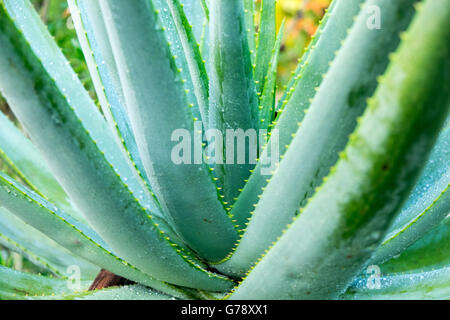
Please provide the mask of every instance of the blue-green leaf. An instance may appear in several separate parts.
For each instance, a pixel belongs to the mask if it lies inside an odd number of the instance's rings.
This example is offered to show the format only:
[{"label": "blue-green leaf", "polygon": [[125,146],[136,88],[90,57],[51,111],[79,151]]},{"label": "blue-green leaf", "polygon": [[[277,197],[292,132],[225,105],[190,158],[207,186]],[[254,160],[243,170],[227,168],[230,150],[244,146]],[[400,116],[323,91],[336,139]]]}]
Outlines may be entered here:
[{"label": "blue-green leaf", "polygon": [[6,209],[2,207],[0,210],[0,244],[4,247],[8,248],[24,256],[36,265],[49,271],[55,275],[63,278],[67,276],[68,267],[75,265],[79,267],[81,271],[81,275],[83,279],[94,279],[100,269],[94,265],[81,258],[77,257],[44,234],[24,222],[15,216]]},{"label": "blue-green leaf", "polygon": [[422,238],[409,247],[401,253],[387,261],[380,266],[382,273],[420,272],[428,271],[450,265],[450,216],[439,225],[431,230]]},{"label": "blue-green leaf", "polygon": [[[209,128],[217,129],[232,140],[231,131],[257,129],[258,104],[248,43],[243,2],[239,0],[229,0],[227,1],[212,1],[210,7],[211,12],[210,25],[210,93]],[[253,167],[254,156],[249,154],[249,150],[254,141],[249,141],[245,147],[245,160],[243,164],[238,163],[238,159],[235,150],[231,147],[227,150],[227,143],[223,143],[223,155],[224,164],[218,163],[216,154],[215,174],[218,179],[218,183],[221,188],[225,203],[232,204],[239,193],[239,189],[243,187]]]},{"label": "blue-green leaf", "polygon": [[[231,297],[235,299],[245,298],[310,299],[336,298],[351,282],[368,260],[409,193],[422,169],[444,123],[450,107],[450,91],[441,89],[450,68],[450,2],[443,0],[428,0],[420,7],[412,25],[404,36],[398,51],[391,57],[392,61],[356,130],[350,137],[350,141],[336,165],[319,189],[287,230],[250,273]],[[378,1],[381,8],[393,1]]]},{"label": "blue-green leaf", "polygon": [[415,273],[393,274],[383,275],[378,279],[374,280],[367,277],[363,278],[359,278],[352,283],[352,285],[344,295],[340,297],[341,299],[368,300],[420,300],[441,299],[446,300],[450,299],[450,267],[445,267],[440,269],[424,272]]},{"label": "blue-green leaf", "polygon": [[0,111],[0,128],[2,128],[0,134],[0,156],[13,170],[20,179],[34,191],[45,197],[55,204],[80,221],[85,221],[84,217],[74,206],[62,188],[53,176],[45,161],[39,152],[29,139],[4,115]]},{"label": "blue-green leaf", "polygon": [[[53,278],[30,274],[14,270],[1,266],[0,267],[0,300],[31,299],[44,296],[50,297],[55,295],[70,294],[74,293],[69,287],[67,280]],[[79,290],[87,290],[89,287],[90,281],[81,281],[80,284]]]},{"label": "blue-green leaf", "polygon": [[54,297],[55,300],[174,300],[175,298],[169,295],[163,294],[159,292],[153,290],[149,288],[138,285],[129,285],[131,286],[112,287],[104,289],[93,291],[87,291],[79,293],[71,294],[65,294]]},{"label": "blue-green leaf", "polygon": [[272,121],[275,114],[276,83],[276,79],[278,64],[279,53],[284,32],[285,21],[283,21],[280,28],[274,47],[272,50],[272,56],[270,61],[267,75],[264,80],[264,89],[263,89],[259,104],[259,119],[260,123],[259,128],[267,130]]},{"label": "blue-green leaf", "polygon": [[276,0],[262,0],[261,7],[259,29],[258,33],[257,33],[255,77],[256,88],[258,95],[262,95],[265,84],[265,79],[268,73],[273,50],[276,40]]},{"label": "blue-green leaf", "polygon": [[[142,183],[148,188],[148,180],[138,150],[134,135],[132,131],[126,111],[126,107],[121,86],[116,64],[114,58],[99,5],[98,1],[70,0],[68,2],[74,24],[90,73],[103,113],[118,144],[131,166],[135,168],[139,176],[143,179]],[[155,202],[150,197],[149,201]]]},{"label": "blue-green leaf", "polygon": [[[417,0],[381,1],[376,0],[383,17],[383,29],[375,31],[367,28],[367,12],[363,9],[336,57],[311,104],[288,149],[256,205],[245,233],[232,257],[223,268],[229,269],[242,275],[255,263],[258,258],[279,236],[310,198],[339,157],[357,123],[357,119],[365,110],[367,98],[371,96],[378,85],[377,77],[384,72],[389,62],[389,54],[396,49],[400,40],[399,34],[406,29],[414,14],[413,4]],[[402,19],[397,18],[400,11]],[[366,6],[372,5],[369,1]]]},{"label": "blue-green leaf", "polygon": [[[172,15],[168,2],[165,0],[152,0],[152,4],[153,4],[158,13],[159,21],[163,27],[167,43],[169,44],[168,49],[176,66],[178,69],[182,84],[185,91],[186,100],[194,119],[206,121],[202,119],[207,116],[207,106],[204,100],[206,96],[207,100],[207,86],[205,87],[206,95],[203,92],[199,93],[199,87],[208,82],[206,72],[201,74],[191,74],[192,63],[198,63],[198,68],[201,68],[204,63],[201,58],[194,61],[187,58],[192,57],[185,53],[183,42],[177,26]],[[189,34],[189,42],[188,46],[192,49],[192,46],[197,46],[197,43],[191,31]],[[180,28],[182,28],[181,32],[184,32],[184,25]]]},{"label": "blue-green leaf", "polygon": [[82,281],[78,285],[69,280],[56,279],[17,271],[0,266],[0,299],[3,300],[161,300],[174,299],[173,297],[157,292],[149,288],[138,285],[133,285],[118,287],[113,287],[99,290],[87,291],[89,287],[90,282]]},{"label": "blue-green leaf", "polygon": [[374,254],[372,258],[372,263],[381,263],[399,254],[408,247],[440,223],[450,212],[450,192],[449,188],[450,182],[450,117],[445,128],[441,133],[438,141],[419,180],[399,215],[394,221],[383,241],[381,245]]},{"label": "blue-green leaf", "polygon": [[191,26],[188,21],[179,0],[170,0],[166,2],[170,10],[173,18],[173,22],[176,27],[182,46],[187,66],[189,70],[192,83],[193,90],[195,94],[203,123],[206,125],[208,121],[209,86],[208,82],[208,78],[205,65],[200,52],[200,46],[197,42]]},{"label": "blue-green leaf", "polygon": [[388,299],[392,298],[401,299],[413,298],[411,299],[448,298],[450,295],[450,291],[446,290],[448,286],[449,280],[444,276],[449,272],[450,258],[450,218],[447,218],[438,226],[434,228],[419,240],[400,254],[382,264],[368,264],[367,268],[356,278],[346,292],[341,298],[346,299]]},{"label": "blue-green leaf", "polygon": [[255,0],[244,0],[245,23],[247,34],[247,38],[252,65],[256,64],[255,63],[256,57],[256,41],[255,18]]},{"label": "blue-green leaf", "polygon": [[[351,0],[349,1],[333,1],[318,30],[307,52],[303,58],[294,79],[292,86],[288,88],[289,98],[283,99],[289,102],[279,114],[272,129],[278,131],[278,139],[274,139],[266,145],[259,159],[272,159],[271,163],[258,162],[249,179],[232,208],[231,212],[240,229],[244,229],[247,222],[266,186],[277,161],[277,150],[281,159],[286,151],[299,127],[298,123],[305,117],[305,111],[310,105],[310,100],[316,93],[315,89],[323,82],[323,74],[327,73],[331,62],[335,57],[336,51],[342,46],[342,42],[347,35],[348,30],[354,22],[354,18],[360,10],[360,6],[363,0]],[[272,143],[276,149],[272,151]]]},{"label": "blue-green leaf", "polygon": [[19,218],[43,233],[73,254],[77,255],[101,267],[130,280],[150,286],[163,292],[178,293],[178,295],[183,292],[172,286],[157,280],[139,270],[116,255],[100,237],[90,228],[82,225],[48,202],[3,174],[0,174],[0,203],[11,212]]},{"label": "blue-green leaf", "polygon": [[207,13],[209,14],[208,8],[206,6],[205,0],[181,0],[182,5],[187,18],[192,27],[192,29],[195,39],[200,40],[204,31],[204,27],[208,20]]},{"label": "blue-green leaf", "polygon": [[158,207],[152,207],[134,171],[130,168],[101,115],[47,31],[29,2],[22,0],[5,0],[0,7],[0,88],[18,118],[42,153],[60,183],[71,198],[85,215],[91,224],[120,257],[125,259],[150,276],[180,285],[198,287],[207,290],[223,290],[229,287],[229,281],[204,270],[203,264],[194,258],[163,219]]},{"label": "blue-green leaf", "polygon": [[[176,229],[186,243],[206,259],[214,261],[223,258],[229,251],[237,237],[236,231],[218,198],[217,191],[208,167],[202,160],[201,143],[196,143],[191,137],[195,135],[193,118],[183,90],[182,80],[169,50],[163,27],[159,21],[158,13],[149,1],[139,0],[132,3],[127,1],[113,2],[101,1],[102,11],[105,15],[109,34],[115,54],[131,120],[146,170],[153,189],[163,209],[172,217]],[[178,163],[173,157],[175,144],[173,139],[177,140],[180,132],[189,137],[182,140],[187,149],[200,149],[200,157],[188,158],[188,163]]]}]

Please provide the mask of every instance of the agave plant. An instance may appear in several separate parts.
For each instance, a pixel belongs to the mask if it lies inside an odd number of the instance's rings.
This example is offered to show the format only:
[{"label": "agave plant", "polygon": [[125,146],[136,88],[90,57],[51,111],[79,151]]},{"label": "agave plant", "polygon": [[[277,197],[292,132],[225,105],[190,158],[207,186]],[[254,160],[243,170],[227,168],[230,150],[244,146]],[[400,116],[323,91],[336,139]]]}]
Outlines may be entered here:
[{"label": "agave plant", "polygon": [[[284,29],[275,30],[276,0],[262,0],[259,27],[255,28],[254,0],[68,0],[70,10],[100,105],[93,102],[28,0],[0,0],[0,89],[20,123],[20,127],[0,114],[0,156],[9,169],[0,175],[0,244],[26,257],[54,276],[37,275],[0,267],[0,298],[39,298],[192,299],[317,299],[450,298],[450,206],[449,193],[450,127],[447,119],[450,102],[450,2],[446,0],[333,0],[282,97],[276,100],[276,69]],[[86,291],[101,268],[127,281],[128,285]],[[244,133],[244,156],[232,145],[208,139],[208,132],[217,134]],[[254,158],[250,132],[262,132]],[[227,162],[216,161],[227,154]]]}]

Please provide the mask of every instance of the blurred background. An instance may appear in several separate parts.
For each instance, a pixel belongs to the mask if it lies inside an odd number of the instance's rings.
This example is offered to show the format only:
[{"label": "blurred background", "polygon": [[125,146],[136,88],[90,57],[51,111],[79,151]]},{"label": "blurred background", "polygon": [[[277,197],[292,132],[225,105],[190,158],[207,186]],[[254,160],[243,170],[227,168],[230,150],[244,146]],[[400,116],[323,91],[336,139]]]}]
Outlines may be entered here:
[{"label": "blurred background", "polygon": [[[292,71],[296,68],[298,60],[302,55],[326,10],[332,0],[277,0],[277,31],[284,18],[286,18],[286,28],[280,55],[280,59],[278,71],[278,88],[281,93],[290,79]],[[96,100],[95,94],[84,59],[70,16],[66,0],[31,0],[40,14],[41,18],[47,25],[58,44],[94,100]],[[35,267],[32,263],[21,256],[8,250],[0,245],[0,264],[20,270],[44,273],[46,272]],[[13,120],[15,120],[5,101],[0,94],[0,110],[6,114]],[[11,173],[7,166],[0,158],[0,170],[7,173]],[[256,8],[260,8],[261,0],[255,0]]]}]

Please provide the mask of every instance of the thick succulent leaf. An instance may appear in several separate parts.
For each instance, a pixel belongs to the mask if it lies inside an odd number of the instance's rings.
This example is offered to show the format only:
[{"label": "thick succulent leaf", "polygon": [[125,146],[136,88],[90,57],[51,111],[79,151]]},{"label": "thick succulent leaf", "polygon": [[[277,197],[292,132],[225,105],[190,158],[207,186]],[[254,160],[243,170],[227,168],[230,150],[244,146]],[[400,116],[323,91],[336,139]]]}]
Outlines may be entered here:
[{"label": "thick succulent leaf", "polygon": [[[227,131],[257,129],[258,103],[255,87],[245,24],[245,14],[242,0],[229,0],[227,1],[212,1],[210,5],[211,14],[210,19],[210,103],[209,118],[209,128],[217,129],[225,135]],[[237,157],[235,150],[227,150],[225,142],[223,146],[223,159],[225,164],[218,163],[216,154],[215,173],[226,204],[232,204],[239,193],[239,189],[243,187],[254,165],[252,161],[256,159],[249,159],[250,142],[247,141],[245,149],[245,164],[239,164]],[[230,156],[226,157],[227,151]]]},{"label": "thick succulent leaf", "polygon": [[450,268],[449,266],[430,271],[417,273],[391,274],[381,276],[378,280],[380,285],[375,288],[373,286],[374,280],[366,277],[356,279],[346,293],[339,298],[343,299],[366,300],[409,300],[450,299]]},{"label": "thick succulent leaf", "polygon": [[[376,78],[384,72],[389,62],[389,54],[396,49],[400,40],[399,34],[406,29],[414,14],[414,4],[416,0],[401,0],[393,2],[389,0],[376,1],[383,17],[383,29],[374,31],[367,27],[367,14],[365,9],[362,10],[314,98],[309,109],[278,168],[265,189],[252,215],[245,233],[232,257],[221,270],[229,269],[243,276],[258,258],[282,233],[285,228],[298,213],[337,160],[356,124],[356,120],[363,112],[366,106],[366,101],[373,93],[378,83]],[[369,1],[366,5],[370,6],[374,3]]]},{"label": "thick succulent leaf", "polygon": [[154,279],[136,268],[113,253],[106,243],[92,230],[86,226],[82,225],[48,202],[3,174],[0,174],[0,203],[12,213],[25,222],[43,233],[63,247],[70,251],[70,252],[114,273],[126,278],[162,291],[180,295],[182,291],[170,285]]},{"label": "thick succulent leaf", "polygon": [[[45,68],[46,72],[29,79],[34,82],[29,88],[29,92],[35,92],[44,100],[49,100],[54,106],[61,104],[66,105],[67,111],[74,114],[77,124],[81,121],[86,135],[90,135],[104,154],[101,158],[107,158],[119,175],[123,177],[131,191],[139,196],[143,194],[140,180],[136,176],[135,172],[130,168],[114,142],[111,134],[107,129],[105,122],[66,60],[42,23],[28,2],[23,0],[15,2],[4,0],[4,5],[10,12],[3,14],[4,25],[8,33],[21,32],[22,36],[15,39],[5,34],[4,41],[10,39],[14,48],[28,64],[25,64],[29,73],[34,69]],[[51,149],[51,155],[45,151],[43,140],[47,140],[48,134],[41,133],[41,139],[31,132],[41,127],[43,123],[51,123],[54,126],[47,126],[46,130],[68,130],[61,125],[69,120],[54,110],[48,110],[51,122],[43,122],[36,121],[32,114],[26,114],[35,121],[22,121],[24,107],[39,104],[39,100],[30,101],[18,95],[20,86],[16,90],[4,93],[5,96],[18,101],[17,106],[12,103],[15,112],[25,129],[30,135],[33,141],[46,160],[57,179],[65,189],[74,185],[75,178],[67,177],[69,173],[77,177],[74,172],[68,173],[66,165],[58,170],[54,167],[58,163],[63,166],[61,159],[53,156],[57,150]],[[145,193],[142,200],[144,206],[152,210],[155,215],[162,216],[159,210]],[[71,138],[71,142],[79,149],[84,149],[85,146],[81,138]],[[13,87],[11,82],[6,83],[6,77],[1,77],[7,86]],[[14,21],[14,25],[10,23],[8,13]],[[4,49],[6,55],[10,46]],[[36,66],[32,65],[28,66],[32,62],[36,62]],[[58,94],[62,97],[58,101]],[[11,73],[15,70],[7,70]],[[46,79],[49,83],[44,82]],[[68,182],[70,178],[70,186]]]},{"label": "thick succulent leaf", "polygon": [[193,33],[195,38],[199,44],[199,49],[202,56],[202,60],[205,64],[205,68],[208,68],[209,52],[209,10],[207,0],[180,0],[182,5],[188,21],[192,28]]},{"label": "thick succulent leaf", "polygon": [[208,78],[205,65],[200,52],[200,46],[197,42],[192,27],[187,19],[179,0],[168,0],[166,2],[172,15],[174,24],[178,33],[185,57],[190,74],[190,76],[200,112],[202,121],[206,125],[208,122],[209,85],[208,82]]},{"label": "thick succulent leaf", "polygon": [[276,0],[262,0],[261,7],[259,29],[257,36],[256,55],[255,78],[256,88],[258,95],[261,95],[265,86],[265,80],[269,71],[273,48],[275,47],[276,37]]},{"label": "thick succulent leaf", "polygon": [[36,265],[49,271],[55,275],[61,277],[67,277],[68,267],[76,265],[82,270],[81,275],[84,279],[94,279],[100,269],[94,265],[81,258],[75,256],[70,252],[49,238],[41,232],[35,229],[18,218],[4,208],[0,208],[0,244],[4,247],[8,248],[24,256]]},{"label": "thick succulent leaf", "polygon": [[174,297],[169,296],[139,285],[134,285],[130,286],[114,287],[93,291],[87,291],[83,293],[62,295],[55,297],[55,300],[173,300]]},{"label": "thick succulent leaf", "polygon": [[[36,298],[39,296],[47,296],[67,294],[74,294],[70,287],[68,280],[53,278],[25,273],[1,266],[0,267],[0,300],[31,299]],[[80,281],[80,290],[87,290],[91,282],[92,281]]]},{"label": "thick succulent leaf", "polygon": [[[204,60],[200,59],[193,62],[188,60],[188,56],[185,52],[181,38],[167,1],[168,0],[152,0],[152,4],[153,4],[158,13],[159,20],[164,29],[164,33],[168,44],[169,44],[169,50],[177,68],[185,90],[186,100],[193,116],[195,120],[201,120],[207,113],[207,106],[205,107],[204,100],[197,100],[198,86],[208,82],[206,72],[200,75],[207,78],[205,79],[192,78],[194,76],[198,76],[198,74],[191,74],[191,67],[190,63],[199,63],[198,67],[200,67]],[[192,43],[189,43],[189,46],[197,44],[191,32],[190,34]]]},{"label": "thick succulent leaf", "polygon": [[79,288],[77,288],[71,279],[66,280],[58,279],[16,271],[11,269],[0,266],[0,299],[3,300],[158,300],[173,299],[172,297],[155,291],[149,288],[139,285],[135,285],[119,287],[113,287],[105,289],[92,291],[87,291],[91,282],[83,281],[79,282]]},{"label": "thick succulent leaf", "polygon": [[[213,261],[223,258],[229,251],[237,237],[235,229],[218,198],[218,194],[207,165],[203,163],[197,164],[177,164],[172,156],[174,146],[173,135],[181,131],[190,137],[194,130],[194,123],[182,89],[182,80],[169,50],[166,38],[157,13],[150,2],[143,0],[132,2],[125,1],[101,1],[102,11],[106,16],[108,31],[119,67],[119,71],[124,90],[130,117],[147,173],[154,191],[163,209],[171,215],[178,232],[188,245],[205,258]],[[185,142],[188,148],[201,149],[195,141]]]},{"label": "thick succulent leaf", "polygon": [[28,296],[12,295],[8,292],[2,292],[0,289],[0,298],[7,300],[59,300],[57,301],[66,300],[86,300],[90,301],[95,300],[123,300],[127,301],[132,300],[171,300],[175,298],[160,293],[138,285],[132,286],[113,287],[95,291],[85,291],[77,293],[71,293],[55,295]]},{"label": "thick succulent leaf", "polygon": [[450,182],[450,117],[445,127],[441,133],[438,141],[418,182],[399,215],[394,221],[383,241],[381,245],[374,254],[372,258],[372,263],[381,263],[399,254],[405,249],[418,240],[430,230],[439,224],[450,212],[450,192],[449,188]]},{"label": "thick succulent leaf", "polygon": [[[188,256],[189,251],[181,245],[179,240],[160,216],[156,208],[149,210],[146,203],[138,198],[142,189],[139,182],[118,148],[106,124],[47,31],[29,2],[21,1],[4,1],[0,8],[0,72],[0,88],[16,115],[41,151],[58,180],[72,199],[103,238],[122,257],[146,273],[161,280],[208,290],[223,290],[229,287],[229,281],[205,271],[201,263]],[[4,9],[3,4],[8,8],[8,12]]]},{"label": "thick succulent leaf", "polygon": [[396,256],[401,253],[412,244],[419,240],[426,233],[441,222],[450,212],[450,191],[448,186],[437,199],[425,210],[407,224],[402,227],[402,229],[398,229],[393,233],[388,235],[383,242],[378,250],[373,254],[372,263],[382,263],[388,259]]},{"label": "thick succulent leaf", "polygon": [[[180,1],[183,6],[184,11],[186,15],[187,19],[192,27],[192,31],[195,39],[200,40],[204,31],[205,25],[209,19],[206,15],[206,11],[204,9],[208,10],[202,3],[203,0],[182,0]],[[206,7],[206,2],[205,5]]]},{"label": "thick succulent leaf", "polygon": [[[118,73],[113,54],[107,35],[105,24],[102,17],[98,1],[70,0],[68,2],[74,24],[90,73],[103,113],[116,140],[121,150],[125,155],[131,166],[135,168],[145,187],[149,188],[148,180],[138,150],[134,135],[132,131],[126,111],[126,107]],[[152,201],[154,206],[156,206],[155,202],[150,196],[148,201]]]},{"label": "thick succulent leaf", "polygon": [[447,188],[450,181],[450,169],[448,165],[450,161],[450,117],[446,120],[446,124],[441,132],[438,140],[420,178],[398,217],[396,219],[391,227],[391,232],[410,220],[419,213],[423,211],[442,194],[443,191]]},{"label": "thick succulent leaf", "polygon": [[[74,25],[87,62],[92,61],[93,65],[88,65],[90,73],[94,73],[91,76],[96,78],[92,79],[101,82],[95,84],[97,93],[100,97],[106,96],[108,100],[103,106],[103,101],[101,101],[103,111],[111,107],[113,115],[121,115],[126,108],[117,68],[107,34],[104,19],[99,8],[98,1],[74,0],[69,0],[68,3],[72,18],[74,21]],[[125,119],[118,119],[125,122]],[[99,69],[94,72],[94,68]]]},{"label": "thick succulent leaf", "polygon": [[[206,19],[203,26],[203,31],[200,38],[195,39],[199,39],[200,45],[200,51],[207,70],[208,75],[209,74],[208,70],[210,69],[209,64],[210,49],[210,45],[209,38],[210,40],[209,15],[209,9],[206,4],[206,0],[201,0],[204,8],[207,8],[204,10],[206,17]],[[189,13],[188,15],[188,20],[189,18]]]},{"label": "thick succulent leaf", "polygon": [[209,61],[210,53],[209,55],[210,50],[209,45],[209,32],[210,34],[209,27],[209,23],[205,25],[204,32],[202,35],[200,42],[200,51],[202,55],[204,63],[205,63],[205,68],[207,69],[207,73],[210,68],[209,65]]},{"label": "thick succulent leaf", "polygon": [[264,129],[267,130],[272,122],[275,112],[276,86],[276,79],[278,63],[279,54],[284,32],[285,21],[283,21],[279,30],[275,44],[272,50],[272,56],[269,65],[268,73],[264,80],[264,88],[260,99],[259,108],[259,113],[260,129]]},{"label": "thick succulent leaf", "polygon": [[369,266],[356,278],[346,292],[340,298],[347,299],[388,299],[392,298],[403,299],[409,299],[448,298],[450,295],[450,291],[442,290],[448,287],[448,280],[442,275],[449,272],[448,266],[450,265],[450,218],[446,218],[440,225],[429,232],[421,239],[397,256],[380,265],[367,263]]},{"label": "thick succulent leaf", "polygon": [[4,114],[0,113],[0,128],[2,128],[0,134],[0,157],[12,168],[14,172],[22,181],[36,192],[43,196],[48,198],[52,202],[63,209],[78,220],[84,221],[85,219],[81,213],[76,209],[62,188],[53,176],[50,170],[39,152],[33,144]]},{"label": "thick succulent leaf", "polygon": [[247,34],[247,38],[252,65],[256,64],[255,63],[256,57],[256,41],[255,18],[255,1],[253,0],[244,0],[245,23]]},{"label": "thick succulent leaf", "polygon": [[428,271],[450,265],[450,217],[449,217],[436,227],[432,229],[422,238],[409,247],[400,254],[380,265],[381,272],[386,273],[419,272]]},{"label": "thick succulent leaf", "polygon": [[[297,84],[307,80],[302,80],[301,74],[308,70],[310,62],[315,60],[313,57],[309,58],[311,54],[318,54],[316,48],[318,44],[318,40],[322,37],[322,33],[326,30],[324,28],[327,24],[329,18],[334,15],[335,17],[334,9],[337,4],[344,1],[332,1],[329,7],[325,10],[325,14],[319,22],[319,25],[314,35],[312,35],[309,45],[304,51],[302,57],[298,59],[298,63],[296,69],[291,73],[291,77],[281,97],[278,101],[277,108],[277,112],[282,111],[294,93],[299,94],[299,90],[295,90]],[[328,58],[329,60],[327,64],[322,64],[320,69],[323,74],[327,71],[331,61],[335,56],[336,51],[341,46],[334,43],[335,51],[330,48],[331,54]],[[320,84],[321,80],[316,78],[317,83],[316,87]],[[352,25],[348,22],[347,30]],[[360,0],[360,7],[364,0]],[[356,15],[358,11],[355,12],[354,15]],[[355,7],[354,10],[358,10]],[[312,98],[313,96],[308,97]]]},{"label": "thick succulent leaf", "polygon": [[200,0],[202,5],[203,10],[207,20],[209,21],[210,17],[209,6],[209,0]]},{"label": "thick succulent leaf", "polygon": [[[250,273],[231,297],[235,299],[246,298],[306,299],[335,298],[348,286],[370,257],[409,192],[426,161],[429,153],[447,116],[450,103],[450,91],[441,89],[450,66],[450,3],[445,0],[430,0],[418,7],[418,13],[395,55],[391,56],[391,63],[357,128],[351,136],[350,141],[338,162],[317,192],[287,230]],[[376,2],[382,8],[383,1]]]},{"label": "thick succulent leaf", "polygon": [[[328,71],[330,63],[335,57],[336,51],[341,47],[343,39],[347,36],[347,31],[354,22],[354,18],[360,10],[360,6],[363,0],[352,0],[348,1],[333,1],[318,30],[307,53],[302,59],[300,71],[296,74],[292,89],[287,89],[290,93],[289,103],[279,115],[277,119],[275,128],[278,132],[278,140],[273,140],[266,145],[259,159],[273,159],[271,164],[259,160],[253,172],[235,204],[233,206],[231,212],[240,229],[243,229],[261,195],[271,176],[271,171],[275,169],[276,159],[276,150],[280,152],[278,156],[282,157],[293,139],[293,135],[298,129],[298,124],[303,118],[305,114],[304,110],[308,108],[311,100],[316,93],[315,89],[323,82],[323,75]],[[272,142],[276,149],[272,153]]]}]

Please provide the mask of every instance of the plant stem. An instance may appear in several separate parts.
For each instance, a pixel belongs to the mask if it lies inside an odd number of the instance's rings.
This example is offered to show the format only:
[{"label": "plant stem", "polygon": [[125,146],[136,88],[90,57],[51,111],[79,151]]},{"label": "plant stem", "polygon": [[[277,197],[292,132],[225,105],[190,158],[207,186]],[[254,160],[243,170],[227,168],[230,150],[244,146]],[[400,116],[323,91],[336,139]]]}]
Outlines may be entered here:
[{"label": "plant stem", "polygon": [[104,269],[102,269],[95,279],[91,285],[89,289],[91,291],[99,289],[102,289],[115,286],[123,286],[132,284],[135,283],[131,281],[115,274],[108,271]]}]

